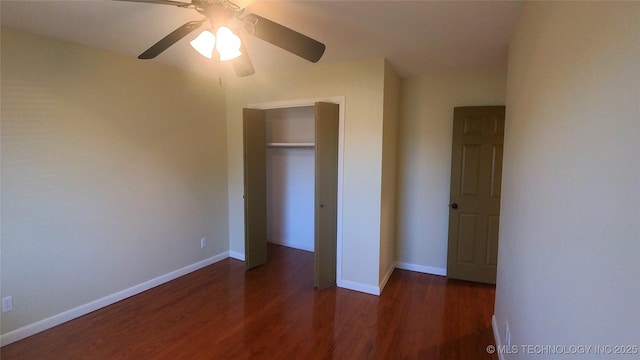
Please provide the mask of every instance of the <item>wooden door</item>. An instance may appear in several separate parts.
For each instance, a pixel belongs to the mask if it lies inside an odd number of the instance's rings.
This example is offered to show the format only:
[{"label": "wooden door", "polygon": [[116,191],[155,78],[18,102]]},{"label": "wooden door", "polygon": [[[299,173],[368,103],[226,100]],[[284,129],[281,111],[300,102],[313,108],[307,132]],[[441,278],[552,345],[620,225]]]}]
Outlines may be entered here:
[{"label": "wooden door", "polygon": [[245,228],[245,261],[248,269],[264,264],[267,260],[267,237],[266,194],[266,157],[265,134],[265,114],[264,110],[248,109],[244,108],[243,112],[244,146],[244,182]]},{"label": "wooden door", "polygon": [[327,103],[316,103],[315,110],[315,255],[315,268],[314,285],[318,288],[326,288],[336,283],[337,216],[338,151],[339,115],[339,105]]},{"label": "wooden door", "polygon": [[447,271],[447,277],[485,283],[495,283],[496,277],[502,166],[505,106],[486,106],[484,107],[460,107],[454,109],[454,120],[451,177]]}]

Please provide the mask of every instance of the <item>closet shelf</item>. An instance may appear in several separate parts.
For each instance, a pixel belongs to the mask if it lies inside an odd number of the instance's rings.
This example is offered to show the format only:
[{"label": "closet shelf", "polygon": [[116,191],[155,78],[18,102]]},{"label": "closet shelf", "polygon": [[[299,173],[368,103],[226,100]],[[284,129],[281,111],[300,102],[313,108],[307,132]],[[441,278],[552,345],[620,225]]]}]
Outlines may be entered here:
[{"label": "closet shelf", "polygon": [[279,142],[271,142],[266,144],[268,148],[269,147],[313,147],[316,145],[312,142],[300,142],[296,143],[290,142],[285,143]]}]

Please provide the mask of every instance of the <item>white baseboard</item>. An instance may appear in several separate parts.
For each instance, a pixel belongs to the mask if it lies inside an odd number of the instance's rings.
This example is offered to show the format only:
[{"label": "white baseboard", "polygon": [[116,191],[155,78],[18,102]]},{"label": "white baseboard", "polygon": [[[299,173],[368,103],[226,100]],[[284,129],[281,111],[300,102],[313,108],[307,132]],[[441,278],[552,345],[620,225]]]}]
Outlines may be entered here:
[{"label": "white baseboard", "polygon": [[380,295],[380,287],[373,286],[351,281],[345,280],[340,280],[336,282],[338,287],[365,293],[378,296]]},{"label": "white baseboard", "polygon": [[495,314],[492,317],[492,327],[494,339],[496,347],[496,350],[499,360],[505,360],[503,352],[498,350],[503,348],[501,341],[501,337],[500,337],[496,319]]},{"label": "white baseboard", "polygon": [[173,271],[142,283],[74,308],[1,335],[0,336],[0,346],[7,345],[71,320],[112,304],[150,289],[207,266],[229,257],[229,252],[225,252],[209,258]]},{"label": "white baseboard", "polygon": [[303,250],[311,252],[314,252],[314,244],[309,245],[309,244],[302,243],[289,241],[281,240],[268,240],[268,242],[279,245],[296,249]]},{"label": "white baseboard", "polygon": [[386,285],[394,269],[398,268],[399,269],[424,273],[441,276],[446,276],[446,268],[441,268],[425,266],[401,262],[395,262],[388,270],[385,276],[380,283],[378,287],[345,280],[337,280],[337,286],[339,287],[357,291],[379,296]]},{"label": "white baseboard", "polygon": [[387,272],[382,280],[379,285],[379,289],[380,293],[381,294],[389,279],[395,269],[396,268],[395,263],[392,263]]},{"label": "white baseboard", "polygon": [[244,261],[245,261],[245,254],[243,253],[233,251],[229,251],[229,257],[230,257],[237,260]]},{"label": "white baseboard", "polygon": [[426,266],[408,263],[402,262],[396,262],[396,268],[406,270],[418,272],[435,275],[442,276],[446,276],[446,268],[442,268]]}]

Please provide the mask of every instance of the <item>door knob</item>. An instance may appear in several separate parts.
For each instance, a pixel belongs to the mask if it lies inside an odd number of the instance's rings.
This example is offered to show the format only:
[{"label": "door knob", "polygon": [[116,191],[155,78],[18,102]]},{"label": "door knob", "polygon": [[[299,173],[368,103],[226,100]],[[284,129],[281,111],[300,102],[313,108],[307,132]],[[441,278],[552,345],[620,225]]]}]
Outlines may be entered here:
[{"label": "door knob", "polygon": [[324,204],[320,204],[319,206],[320,208],[324,208]]},{"label": "door knob", "polygon": [[456,209],[458,208],[458,204],[457,203],[453,203],[452,205],[451,203],[451,208],[455,210]]}]

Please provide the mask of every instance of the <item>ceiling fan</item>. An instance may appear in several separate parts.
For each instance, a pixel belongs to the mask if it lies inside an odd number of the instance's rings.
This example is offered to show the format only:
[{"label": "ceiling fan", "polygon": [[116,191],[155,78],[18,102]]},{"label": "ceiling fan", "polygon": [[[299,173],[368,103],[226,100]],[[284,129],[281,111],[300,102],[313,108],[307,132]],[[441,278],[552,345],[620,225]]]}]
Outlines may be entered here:
[{"label": "ceiling fan", "polygon": [[137,57],[141,59],[153,59],[171,46],[208,22],[211,29],[217,29],[216,35],[206,30],[190,43],[202,55],[211,58],[214,54],[214,47],[221,61],[230,60],[236,74],[240,77],[251,75],[255,72],[249,56],[238,31],[241,27],[250,35],[272,44],[314,63],[320,60],[325,50],[324,44],[305,35],[273,21],[252,13],[245,14],[243,8],[228,0],[191,0],[187,2],[172,0],[119,0],[117,1],[136,2],[174,6],[187,9],[193,9],[205,16],[203,19],[188,22],[167,35]]}]

